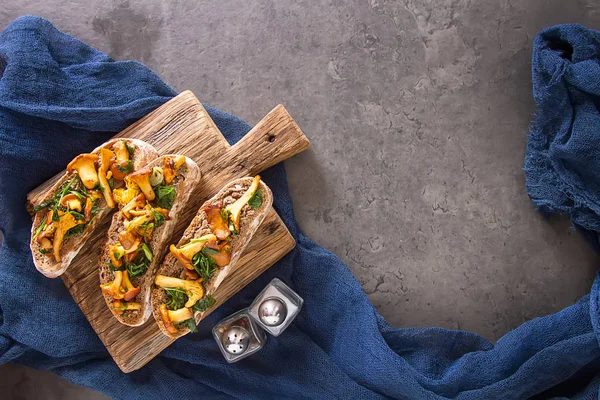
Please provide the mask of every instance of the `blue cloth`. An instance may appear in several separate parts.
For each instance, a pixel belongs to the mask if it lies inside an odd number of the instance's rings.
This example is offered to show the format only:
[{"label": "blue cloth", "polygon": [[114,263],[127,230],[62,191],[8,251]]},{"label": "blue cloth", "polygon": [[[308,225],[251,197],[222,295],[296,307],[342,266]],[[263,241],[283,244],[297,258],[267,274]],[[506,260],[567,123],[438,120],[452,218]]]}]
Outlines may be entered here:
[{"label": "blue cloth", "polygon": [[[283,164],[262,174],[275,193],[275,207],[298,242],[297,248],[199,325],[200,332],[182,337],[141,370],[126,375],[119,371],[60,280],[49,280],[35,271],[28,248],[31,221],[24,207],[26,193],[60,170],[78,153],[88,151],[176,94],[146,67],[134,62],[117,62],[79,41],[56,30],[49,22],[37,17],[22,17],[10,24],[0,36],[1,71],[0,96],[0,227],[5,237],[0,253],[0,363],[19,363],[41,369],[48,369],[74,382],[94,388],[118,399],[256,398],[373,399],[389,397],[403,399],[511,399],[565,397],[577,399],[596,398],[599,384],[600,350],[598,341],[599,285],[595,282],[591,294],[559,313],[529,321],[500,339],[495,345],[476,334],[435,328],[395,329],[388,325],[372,306],[355,278],[339,259],[303,235],[294,219]],[[306,301],[302,313],[280,338],[269,337],[265,349],[239,363],[227,365],[208,331],[217,320],[248,304],[274,276],[288,282]],[[232,144],[241,138],[251,127],[236,118],[209,107],[209,113]]]}]

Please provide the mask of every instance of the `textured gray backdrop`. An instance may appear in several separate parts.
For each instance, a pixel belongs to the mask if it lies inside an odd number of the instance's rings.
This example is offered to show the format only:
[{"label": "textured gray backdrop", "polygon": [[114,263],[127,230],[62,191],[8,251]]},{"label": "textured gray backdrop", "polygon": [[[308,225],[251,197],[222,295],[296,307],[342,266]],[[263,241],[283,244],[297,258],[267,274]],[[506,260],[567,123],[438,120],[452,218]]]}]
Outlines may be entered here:
[{"label": "textured gray backdrop", "polygon": [[[254,124],[279,102],[285,105],[311,140],[313,148],[286,163],[297,219],[306,233],[345,261],[382,315],[395,327],[436,325],[448,328],[472,330],[494,341],[526,320],[558,311],[588,292],[598,260],[564,219],[545,220],[535,212],[525,192],[522,168],[527,129],[533,110],[530,75],[532,37],[543,27],[564,22],[576,22],[600,29],[600,8],[594,0],[566,1],[373,0],[171,1],[58,1],[4,0],[0,12],[0,28],[22,14],[37,14],[49,19],[60,29],[119,59],[133,59],[143,62],[177,90],[191,89],[202,102],[228,111]],[[17,367],[1,367],[0,391],[16,399],[73,399],[91,395],[89,390],[76,387],[50,374]]]}]

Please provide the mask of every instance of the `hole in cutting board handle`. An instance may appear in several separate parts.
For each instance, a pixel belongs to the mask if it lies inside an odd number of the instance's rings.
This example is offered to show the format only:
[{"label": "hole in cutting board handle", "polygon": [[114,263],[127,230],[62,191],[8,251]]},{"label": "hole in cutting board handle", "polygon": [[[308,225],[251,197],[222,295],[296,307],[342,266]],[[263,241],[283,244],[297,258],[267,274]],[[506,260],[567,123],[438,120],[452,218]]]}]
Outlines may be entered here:
[{"label": "hole in cutting board handle", "polygon": [[268,134],[267,137],[267,141],[271,143],[275,142],[276,140],[276,136],[274,135]]}]

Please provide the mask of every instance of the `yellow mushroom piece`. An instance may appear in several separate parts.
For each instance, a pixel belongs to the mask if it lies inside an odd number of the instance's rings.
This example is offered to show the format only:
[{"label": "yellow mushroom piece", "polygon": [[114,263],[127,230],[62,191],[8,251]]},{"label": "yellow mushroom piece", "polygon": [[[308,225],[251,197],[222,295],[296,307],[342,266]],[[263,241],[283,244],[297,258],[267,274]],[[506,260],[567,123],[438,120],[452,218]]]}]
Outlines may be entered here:
[{"label": "yellow mushroom piece", "polygon": [[203,249],[207,242],[217,240],[215,234],[209,234],[201,237],[192,239],[186,244],[178,248],[174,245],[170,245],[170,253],[173,254],[180,263],[189,270],[195,270],[191,262],[193,256],[199,252]]},{"label": "yellow mushroom piece", "polygon": [[197,280],[185,280],[177,278],[161,275],[157,275],[155,279],[155,284],[160,287],[165,288],[176,288],[185,291],[188,296],[188,300],[185,304],[185,307],[192,307],[198,301],[203,298],[205,292],[201,282],[201,279]]},{"label": "yellow mushroom piece", "polygon": [[230,230],[234,230],[239,232],[239,228],[241,213],[243,208],[248,202],[254,194],[258,189],[260,182],[260,176],[257,175],[253,180],[251,185],[247,191],[237,200],[233,203],[224,208],[229,211],[232,224],[234,229],[230,226]]},{"label": "yellow mushroom piece", "polygon": [[100,148],[100,167],[98,173],[98,178],[106,203],[109,208],[115,208],[115,203],[112,194],[110,186],[107,179],[107,173],[111,165],[114,154],[113,152],[104,148]]},{"label": "yellow mushroom piece", "polygon": [[95,165],[95,161],[98,160],[98,156],[94,154],[81,154],[74,159],[68,164],[67,169],[68,172],[73,172],[71,171],[76,170],[83,183],[85,187],[89,189],[93,189],[98,183],[98,175],[96,171]]},{"label": "yellow mushroom piece", "polygon": [[131,182],[138,186],[143,193],[148,201],[151,201],[155,199],[155,194],[150,183],[150,176],[152,173],[152,168],[148,167],[139,170],[128,175],[125,179],[128,188]]},{"label": "yellow mushroom piece", "polygon": [[70,210],[74,210],[78,212],[82,212],[82,203],[78,196],[73,193],[71,193],[61,198],[60,204],[61,206],[66,207]]},{"label": "yellow mushroom piece", "polygon": [[115,299],[123,299],[124,295],[122,288],[121,290],[121,285],[123,277],[123,271],[114,271],[114,275],[115,279],[111,282],[99,286],[103,293],[108,295]]},{"label": "yellow mushroom piece", "polygon": [[128,161],[130,157],[129,152],[127,149],[126,142],[124,140],[116,142],[113,146],[113,149],[116,155],[116,160],[117,162],[122,161]]},{"label": "yellow mushroom piece", "polygon": [[54,223],[56,226],[56,230],[54,234],[53,245],[53,252],[55,259],[57,262],[61,261],[60,251],[62,247],[64,236],[68,230],[80,224],[86,223],[84,220],[76,220],[74,216],[70,213],[66,213],[60,217],[59,221]]},{"label": "yellow mushroom piece", "polygon": [[167,309],[168,319],[174,323],[179,323],[187,320],[193,318],[193,315],[190,309],[185,307],[180,309],[172,311]]}]

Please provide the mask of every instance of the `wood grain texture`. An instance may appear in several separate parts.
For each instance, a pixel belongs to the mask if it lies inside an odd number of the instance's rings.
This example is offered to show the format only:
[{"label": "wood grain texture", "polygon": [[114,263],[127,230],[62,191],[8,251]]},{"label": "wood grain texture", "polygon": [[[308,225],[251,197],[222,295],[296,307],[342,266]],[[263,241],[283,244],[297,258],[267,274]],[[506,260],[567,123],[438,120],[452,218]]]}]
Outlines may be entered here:
[{"label": "wood grain texture", "polygon": [[[308,148],[309,142],[285,108],[279,104],[236,145],[230,146],[197,98],[189,91],[185,91],[124,130],[115,136],[141,139],[153,145],[160,154],[176,153],[185,155],[197,162],[201,171],[201,181],[177,223],[170,242],[177,242],[199,207],[229,181],[241,177],[255,174]],[[127,373],[140,368],[174,341],[162,334],[152,317],[141,327],[130,327],[120,324],[107,308],[99,288],[97,261],[110,219],[86,244],[62,278],[66,286],[115,361],[122,371]],[[276,212],[272,210],[257,232],[239,261],[237,267],[223,283],[215,293],[216,304],[204,317],[244,287],[295,247],[295,241]],[[43,195],[63,173],[60,173],[28,194],[28,209],[37,204]]]}]

